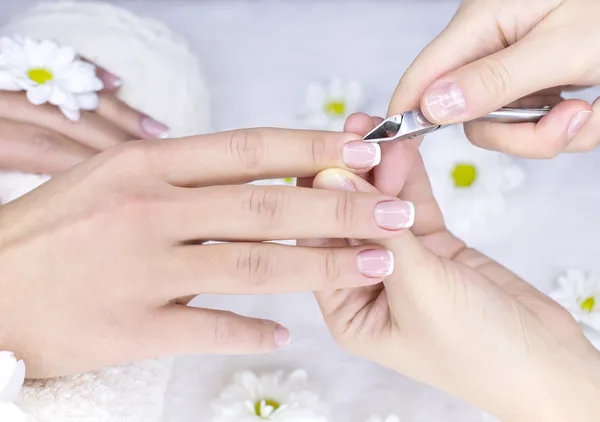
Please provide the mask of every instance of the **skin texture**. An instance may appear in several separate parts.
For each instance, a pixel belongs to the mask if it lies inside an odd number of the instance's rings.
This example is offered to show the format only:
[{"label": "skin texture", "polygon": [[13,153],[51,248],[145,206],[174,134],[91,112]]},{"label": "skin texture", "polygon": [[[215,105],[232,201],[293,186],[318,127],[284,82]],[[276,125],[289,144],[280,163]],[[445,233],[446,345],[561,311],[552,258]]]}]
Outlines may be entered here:
[{"label": "skin texture", "polygon": [[[444,124],[469,121],[504,106],[533,107],[547,105],[555,107],[540,123],[508,124],[489,122],[473,122],[466,125],[466,132],[471,141],[479,146],[525,157],[550,158],[562,152],[578,152],[592,150],[600,141],[600,102],[596,101],[591,105],[581,100],[562,100],[560,92],[600,83],[600,56],[595,41],[600,39],[600,28],[597,24],[597,17],[600,13],[600,3],[586,0],[464,0],[454,17],[445,30],[421,52],[399,82],[389,107],[389,115],[420,107],[430,121]],[[440,99],[449,86],[462,94],[460,113],[451,102],[440,108]]]},{"label": "skin texture", "polygon": [[[0,209],[0,350],[12,350],[27,363],[29,377],[47,377],[76,373],[115,364],[159,356],[198,353],[233,354],[267,352],[289,342],[289,332],[272,321],[252,319],[222,311],[185,307],[190,298],[200,294],[272,294],[370,285],[381,281],[387,270],[373,267],[377,262],[390,266],[389,254],[379,246],[365,245],[342,248],[302,248],[262,242],[298,238],[388,238],[400,231],[379,226],[374,216],[379,203],[404,203],[393,197],[377,193],[335,192],[279,186],[240,185],[254,180],[288,176],[309,177],[329,168],[349,169],[343,159],[347,147],[356,147],[357,135],[271,129],[250,129],[179,139],[129,142],[116,146],[57,176],[39,188]],[[366,250],[388,260],[370,261],[366,267],[361,259]],[[232,243],[204,244],[207,239]]]},{"label": "skin texture", "polygon": [[148,123],[153,120],[130,107],[115,96],[122,81],[115,75],[102,68],[97,68],[97,75],[105,84],[98,109],[92,112],[84,111],[80,120],[76,122],[72,122],[65,118],[57,107],[48,104],[37,106],[30,103],[23,92],[0,92],[0,169],[30,173],[55,174],[68,169],[103,150],[134,139],[148,139],[157,138],[161,135],[156,129],[165,126],[156,122],[152,127],[154,132],[148,130]]},{"label": "skin texture", "polygon": [[[380,284],[360,288],[331,290],[317,293],[317,298],[332,334],[345,349],[449,393],[509,422],[534,421],[597,420],[600,389],[600,355],[584,337],[578,325],[564,309],[505,268],[475,250],[469,248],[446,229],[421,160],[418,156],[399,196],[414,203],[417,218],[412,229],[388,240],[368,240],[394,252],[396,270]],[[374,192],[379,191],[364,179],[378,183],[375,173],[363,178],[337,169],[320,173],[313,181],[316,189]],[[382,119],[359,114],[349,117],[345,130],[364,135]],[[323,247],[361,245],[365,240],[327,240],[303,241],[299,244]]]}]

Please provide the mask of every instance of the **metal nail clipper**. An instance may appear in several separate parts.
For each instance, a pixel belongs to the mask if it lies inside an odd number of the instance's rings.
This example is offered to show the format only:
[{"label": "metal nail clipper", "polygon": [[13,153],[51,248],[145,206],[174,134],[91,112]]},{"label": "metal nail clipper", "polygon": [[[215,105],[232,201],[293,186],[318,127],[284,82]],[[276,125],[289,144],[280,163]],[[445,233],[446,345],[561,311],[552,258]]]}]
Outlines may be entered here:
[{"label": "metal nail clipper", "polygon": [[[428,133],[436,131],[447,126],[434,124],[428,121],[419,110],[414,110],[387,118],[366,135],[363,140],[367,142],[379,142],[402,141],[422,136]],[[549,112],[551,108],[548,107],[544,108],[533,108],[529,109],[521,108],[502,108],[476,120],[509,123],[514,123],[537,122]]]}]

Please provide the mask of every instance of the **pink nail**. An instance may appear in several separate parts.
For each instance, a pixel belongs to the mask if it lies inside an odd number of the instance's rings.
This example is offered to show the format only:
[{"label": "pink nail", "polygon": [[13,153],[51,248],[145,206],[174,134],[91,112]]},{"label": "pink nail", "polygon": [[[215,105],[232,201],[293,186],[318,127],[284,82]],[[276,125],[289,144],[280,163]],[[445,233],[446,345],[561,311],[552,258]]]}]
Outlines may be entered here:
[{"label": "pink nail", "polygon": [[163,139],[169,137],[169,127],[149,117],[146,116],[142,118],[141,123],[142,130],[151,138],[159,138]]},{"label": "pink nail", "polygon": [[357,264],[359,272],[366,277],[377,278],[389,276],[394,270],[394,260],[393,255],[390,251],[384,250],[367,250],[358,254],[357,259]]},{"label": "pink nail", "polygon": [[573,117],[569,123],[567,131],[568,139],[570,140],[574,138],[592,116],[593,112],[589,110],[585,110],[579,112]]},{"label": "pink nail", "polygon": [[374,216],[376,223],[382,228],[390,230],[396,230],[408,228],[412,226],[414,222],[414,205],[407,201],[393,200],[391,201],[381,202],[375,207]]},{"label": "pink nail", "polygon": [[123,80],[118,76],[107,71],[99,72],[98,78],[103,82],[105,88],[111,90],[115,90],[123,85]]},{"label": "pink nail", "polygon": [[275,343],[278,347],[282,347],[288,345],[291,341],[291,336],[290,331],[286,328],[280,325],[276,325],[275,330],[274,339]]},{"label": "pink nail", "polygon": [[343,162],[347,167],[355,169],[363,169],[377,166],[381,160],[381,149],[378,143],[356,142],[349,142],[344,145],[343,152]]},{"label": "pink nail", "polygon": [[467,111],[467,106],[466,101],[459,87],[453,83],[444,83],[440,84],[435,84],[425,92],[425,105],[431,116],[438,121],[459,117]]}]

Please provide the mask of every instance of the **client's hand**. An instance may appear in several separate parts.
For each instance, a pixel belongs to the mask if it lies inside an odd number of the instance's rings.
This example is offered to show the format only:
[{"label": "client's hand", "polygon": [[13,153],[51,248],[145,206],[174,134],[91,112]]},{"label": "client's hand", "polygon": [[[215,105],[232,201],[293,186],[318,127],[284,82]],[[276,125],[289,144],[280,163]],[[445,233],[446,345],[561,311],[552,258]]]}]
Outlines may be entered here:
[{"label": "client's hand", "polygon": [[[286,246],[262,241],[315,238],[383,238],[392,236],[411,219],[406,202],[376,193],[336,192],[291,187],[239,185],[257,179],[312,176],[327,168],[369,167],[378,161],[378,148],[364,146],[357,135],[269,129],[251,129],[173,140],[129,142],[105,151],[55,178],[34,191],[0,208],[0,350],[12,350],[27,363],[29,377],[44,377],[68,374],[155,356],[197,353],[241,353],[270,351],[289,342],[289,332],[273,322],[248,318],[221,311],[185,307],[190,296],[201,294],[265,294],[355,287],[378,283],[394,266],[388,252],[380,247],[313,248]],[[202,244],[209,239],[231,243]]]},{"label": "client's hand", "polygon": [[[507,421],[595,421],[600,413],[600,355],[587,341],[576,323],[565,310],[505,268],[478,252],[467,247],[446,229],[422,163],[419,157],[410,173],[400,196],[414,204],[416,219],[412,230],[401,232],[393,240],[371,241],[394,252],[396,270],[381,284],[366,287],[319,292],[317,296],[326,320],[337,341],[348,350],[454,395]],[[338,169],[325,171],[316,177],[314,187],[322,189],[377,193],[376,189],[360,177]],[[329,247],[362,244],[357,241],[333,240],[329,242],[318,241],[318,246]],[[357,133],[366,133],[374,123],[362,125],[356,120],[349,123]]]},{"label": "client's hand", "polygon": [[0,170],[19,171],[29,173],[55,174],[70,168],[109,147],[134,139],[158,138],[167,135],[168,127],[133,109],[118,99],[114,94],[121,84],[116,76],[101,68],[97,68],[97,76],[104,82],[104,90],[100,94],[100,101],[97,110],[83,112],[80,120],[73,122],[64,117],[58,107],[49,104],[34,105],[27,100],[25,93],[21,92],[0,91]]}]

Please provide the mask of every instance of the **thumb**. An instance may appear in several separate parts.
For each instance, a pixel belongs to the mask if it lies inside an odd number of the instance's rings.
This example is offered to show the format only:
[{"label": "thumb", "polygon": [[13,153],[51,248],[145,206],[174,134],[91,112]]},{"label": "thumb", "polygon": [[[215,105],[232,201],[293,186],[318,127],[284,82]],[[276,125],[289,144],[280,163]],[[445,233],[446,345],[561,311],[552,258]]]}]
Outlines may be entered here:
[{"label": "thumb", "polygon": [[434,123],[441,124],[458,123],[476,119],[528,95],[548,88],[569,84],[572,71],[572,63],[567,54],[559,54],[555,51],[562,43],[551,34],[544,33],[534,37],[526,37],[515,44],[500,51],[465,65],[447,74],[436,81],[426,89],[421,100],[421,108],[427,119]]},{"label": "thumb", "polygon": [[[394,272],[383,281],[388,293],[388,300],[392,305],[409,300],[417,306],[424,302],[425,292],[432,291],[433,285],[445,280],[442,267],[439,258],[425,247],[421,243],[410,230],[401,230],[396,237],[389,239],[367,239],[368,244],[379,245],[391,252],[394,258]],[[377,193],[377,189],[359,176],[341,169],[330,169],[322,172],[317,175],[314,182],[314,187],[320,189],[340,189],[362,192]]]}]

